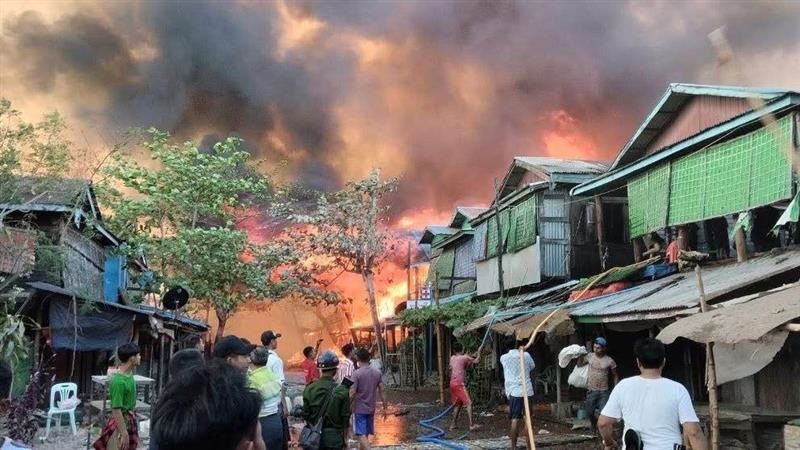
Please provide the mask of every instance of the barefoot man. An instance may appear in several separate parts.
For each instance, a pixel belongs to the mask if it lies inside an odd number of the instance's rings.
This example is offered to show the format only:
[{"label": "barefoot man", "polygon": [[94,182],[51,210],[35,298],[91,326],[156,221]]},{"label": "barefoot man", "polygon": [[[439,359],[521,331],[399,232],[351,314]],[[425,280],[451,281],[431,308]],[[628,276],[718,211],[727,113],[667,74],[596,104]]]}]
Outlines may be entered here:
[{"label": "barefoot man", "polygon": [[457,427],[457,421],[463,406],[467,411],[469,427],[471,431],[477,430],[479,426],[473,423],[472,407],[470,398],[465,385],[465,378],[467,368],[479,362],[480,355],[472,356],[464,354],[463,347],[460,343],[456,342],[453,345],[453,354],[450,361],[451,372],[450,387],[451,400],[455,408],[452,423],[449,430],[455,430]]}]

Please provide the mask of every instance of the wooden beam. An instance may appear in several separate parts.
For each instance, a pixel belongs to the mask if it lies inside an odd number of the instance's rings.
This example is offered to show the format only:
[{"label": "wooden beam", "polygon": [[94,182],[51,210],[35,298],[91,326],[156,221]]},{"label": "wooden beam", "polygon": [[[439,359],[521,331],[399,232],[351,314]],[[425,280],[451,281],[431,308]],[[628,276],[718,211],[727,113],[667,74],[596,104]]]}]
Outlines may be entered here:
[{"label": "wooden beam", "polygon": [[[444,346],[442,333],[443,329],[441,321],[437,319],[435,323],[436,329],[437,353],[437,365],[439,385],[439,399],[442,405],[445,401],[445,393],[444,386],[445,382],[444,369]],[[436,271],[435,278],[434,301],[437,309],[439,306],[439,275]]]},{"label": "wooden beam", "polygon": [[746,237],[743,229],[740,227],[736,229],[734,237],[735,241],[737,257],[737,262],[746,262],[748,259],[746,244]]},{"label": "wooden beam", "polygon": [[641,262],[642,258],[642,253],[644,253],[645,249],[644,241],[642,237],[635,237],[632,242],[633,244],[634,260],[636,263]]},{"label": "wooden beam", "polygon": [[[718,400],[717,383],[716,368],[714,352],[714,343],[710,342],[706,344],[706,380],[709,397],[709,414],[711,433],[711,450],[719,450],[720,440],[719,407]],[[694,267],[697,279],[700,301],[701,312],[707,312],[708,310],[700,266],[699,265]]]},{"label": "wooden beam", "polygon": [[604,225],[602,199],[599,195],[594,195],[594,203],[597,239],[598,241],[598,248],[602,271],[606,271],[605,253],[606,255],[605,246]]}]

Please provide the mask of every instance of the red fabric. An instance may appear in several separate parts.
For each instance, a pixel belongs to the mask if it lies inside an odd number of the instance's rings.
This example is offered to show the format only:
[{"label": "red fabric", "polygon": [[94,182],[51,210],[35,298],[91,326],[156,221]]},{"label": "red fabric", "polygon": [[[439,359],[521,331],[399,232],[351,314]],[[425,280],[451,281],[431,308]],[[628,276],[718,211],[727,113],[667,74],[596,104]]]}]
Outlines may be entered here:
[{"label": "red fabric", "polygon": [[624,281],[617,282],[611,283],[603,290],[603,294],[606,294],[618,292],[627,289],[632,286],[632,283]]},{"label": "red fabric", "polygon": [[668,246],[666,252],[666,262],[669,264],[674,264],[678,262],[679,250],[677,243],[677,240],[673,240]]},{"label": "red fabric", "polygon": [[[112,415],[109,419],[101,432],[99,437],[93,444],[93,448],[96,450],[106,450],[110,440],[117,429],[117,424],[115,419]],[[122,413],[126,415],[127,428],[129,439],[129,449],[136,449],[139,443],[138,426],[134,412],[129,411]]]},{"label": "red fabric", "polygon": [[575,300],[580,296],[579,301],[583,301],[603,294],[604,288],[600,286],[600,288],[591,289],[583,293],[583,289],[579,289],[572,292],[569,298],[570,301]]},{"label": "red fabric", "polygon": [[454,404],[471,405],[471,400],[464,384],[455,383],[451,383],[450,386],[451,402]]},{"label": "red fabric", "polygon": [[301,363],[301,367],[304,371],[305,375],[305,382],[307,385],[311,383],[320,377],[320,372],[315,363],[312,359],[307,358]]}]

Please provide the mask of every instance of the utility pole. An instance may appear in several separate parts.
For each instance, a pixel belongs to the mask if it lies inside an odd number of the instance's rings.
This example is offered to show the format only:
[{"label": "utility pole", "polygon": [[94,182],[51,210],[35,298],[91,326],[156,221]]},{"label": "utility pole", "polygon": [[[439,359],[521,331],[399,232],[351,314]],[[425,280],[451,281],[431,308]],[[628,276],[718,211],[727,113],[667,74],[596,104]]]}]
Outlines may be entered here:
[{"label": "utility pole", "polygon": [[[499,204],[501,193],[499,189],[499,184],[496,177],[494,181],[496,195],[493,207],[497,237],[496,249],[497,253],[498,287],[501,301],[505,296],[503,262],[503,238],[501,229],[499,209]],[[490,232],[487,225],[487,233]]]},{"label": "utility pole", "polygon": [[[719,450],[720,439],[719,418],[719,409],[717,387],[716,367],[714,353],[714,342],[710,342],[706,344],[706,382],[709,395],[709,417],[711,424],[711,450]],[[699,292],[701,312],[707,312],[708,308],[705,295],[700,266],[698,264],[695,268]]]},{"label": "utility pole", "polygon": [[[442,328],[443,328],[439,319],[435,321],[437,345],[437,363],[439,386],[439,400],[443,405],[445,400],[444,385],[445,381],[444,372],[444,346],[442,332]],[[435,274],[435,283],[433,292],[436,309],[439,309],[439,274],[437,270]]]}]

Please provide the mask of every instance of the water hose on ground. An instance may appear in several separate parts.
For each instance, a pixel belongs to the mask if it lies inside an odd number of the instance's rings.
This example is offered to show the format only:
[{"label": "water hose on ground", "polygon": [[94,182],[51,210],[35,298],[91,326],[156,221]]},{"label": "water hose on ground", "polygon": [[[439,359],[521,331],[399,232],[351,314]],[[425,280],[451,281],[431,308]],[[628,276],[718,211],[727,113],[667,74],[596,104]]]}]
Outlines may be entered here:
[{"label": "water hose on ground", "polygon": [[453,409],[453,405],[451,405],[436,416],[428,419],[424,419],[419,422],[419,425],[434,432],[417,437],[416,441],[427,443],[434,443],[453,450],[468,450],[467,446],[454,443],[445,439],[444,438],[445,433],[443,429],[436,426],[432,423],[445,416]]}]

